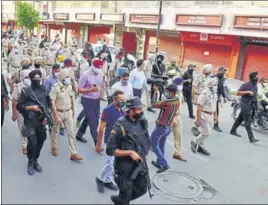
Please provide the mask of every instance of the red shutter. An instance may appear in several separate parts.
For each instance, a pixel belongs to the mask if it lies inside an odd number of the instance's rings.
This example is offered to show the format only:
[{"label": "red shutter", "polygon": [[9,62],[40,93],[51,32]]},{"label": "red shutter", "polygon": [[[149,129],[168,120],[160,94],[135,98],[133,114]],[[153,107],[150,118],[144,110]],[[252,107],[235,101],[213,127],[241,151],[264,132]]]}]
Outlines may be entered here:
[{"label": "red shutter", "polygon": [[[159,39],[159,51],[162,51],[167,53],[168,61],[167,59],[168,64],[171,60],[176,60],[178,65],[180,57],[180,56],[182,49],[181,41],[180,41],[179,37],[175,36],[174,34],[162,33],[161,32]],[[153,52],[155,51],[156,37],[156,32],[148,31],[146,33],[145,57],[147,58],[149,52]],[[151,45],[150,43],[151,41]]]},{"label": "red shutter", "polygon": [[259,73],[259,78],[268,76],[268,46],[266,45],[260,46],[262,45],[252,45],[248,44],[246,49],[244,66],[243,70],[242,79],[240,80],[247,81],[248,79],[249,73],[254,71],[258,71]]},{"label": "red shutter", "polygon": [[215,72],[219,67],[223,66],[228,69],[230,62],[230,60],[232,49],[230,46],[218,45],[206,44],[200,43],[186,42],[185,45],[185,51],[184,56],[183,67],[185,68],[190,64],[195,64],[198,71],[199,70],[201,69],[203,65],[208,64],[212,64]]},{"label": "red shutter", "polygon": [[107,43],[109,43],[109,39],[107,38],[107,34],[110,34],[110,27],[104,27],[100,26],[92,27],[90,25],[89,30],[89,42],[93,43],[97,43],[99,37],[101,40],[105,39]]},{"label": "red shutter", "polygon": [[125,51],[131,54],[136,54],[137,42],[136,37],[136,33],[134,32],[124,32],[123,35],[123,40],[122,44],[124,49],[125,49]]}]

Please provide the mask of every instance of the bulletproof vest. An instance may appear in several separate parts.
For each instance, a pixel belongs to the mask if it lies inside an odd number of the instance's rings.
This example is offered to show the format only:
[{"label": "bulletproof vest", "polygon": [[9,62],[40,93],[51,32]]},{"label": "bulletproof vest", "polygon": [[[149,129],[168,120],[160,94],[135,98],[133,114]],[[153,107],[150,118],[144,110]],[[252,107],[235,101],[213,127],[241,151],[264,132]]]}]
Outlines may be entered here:
[{"label": "bulletproof vest", "polygon": [[131,122],[125,117],[120,117],[116,123],[120,128],[122,132],[123,136],[122,141],[122,149],[125,150],[132,150],[138,152],[140,155],[145,156],[147,155],[150,149],[151,145],[151,140],[149,135],[147,131],[147,125],[148,127],[147,121],[146,119],[142,119],[138,120],[135,124]]},{"label": "bulletproof vest", "polygon": [[[28,106],[34,105],[38,105],[38,103],[35,99],[33,95],[34,94],[43,107],[48,108],[47,93],[47,92],[44,86],[41,86],[41,88],[34,90],[33,90],[31,86],[28,86],[24,88],[21,91],[25,93],[26,99],[25,105]],[[29,119],[33,118],[37,118],[39,120],[43,120],[45,117],[42,113],[38,112],[39,113],[32,111],[26,111],[25,113],[21,113],[23,116]]]}]

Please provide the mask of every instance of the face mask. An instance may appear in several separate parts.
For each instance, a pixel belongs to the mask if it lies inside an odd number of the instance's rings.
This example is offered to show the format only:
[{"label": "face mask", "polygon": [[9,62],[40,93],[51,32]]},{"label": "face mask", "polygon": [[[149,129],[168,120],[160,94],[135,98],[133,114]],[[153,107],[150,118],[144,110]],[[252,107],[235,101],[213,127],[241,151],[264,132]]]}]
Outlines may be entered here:
[{"label": "face mask", "polygon": [[223,77],[224,75],[224,73],[218,73],[218,77]]},{"label": "face mask", "polygon": [[121,80],[121,82],[122,86],[126,86],[128,84],[128,80]]},{"label": "face mask", "polygon": [[64,79],[63,83],[66,85],[67,85],[71,84],[71,79],[72,78],[68,77]]},{"label": "face mask", "polygon": [[31,84],[31,80],[27,78],[23,80],[23,84],[26,86],[30,86]]},{"label": "face mask", "polygon": [[183,85],[178,85],[177,88],[180,93],[183,89]]},{"label": "face mask", "polygon": [[55,72],[52,74],[56,77],[58,77],[59,73],[60,72]]},{"label": "face mask", "polygon": [[33,88],[37,88],[41,87],[41,80],[31,80],[31,85]]},{"label": "face mask", "polygon": [[117,105],[121,108],[123,108],[125,106],[125,102],[124,101],[122,102],[118,102]]},{"label": "face mask", "polygon": [[92,68],[92,70],[95,74],[99,74],[100,73],[100,69],[94,68]]},{"label": "face mask", "polygon": [[38,63],[37,65],[36,63],[34,64],[35,68],[40,68],[41,64]]},{"label": "face mask", "polygon": [[141,112],[134,115],[134,118],[137,120],[141,119],[144,113],[142,112],[144,111]]},{"label": "face mask", "polygon": [[167,92],[164,93],[164,94],[166,98],[170,98],[170,94]]},{"label": "face mask", "polygon": [[19,49],[14,49],[14,52],[17,53],[19,52]]}]

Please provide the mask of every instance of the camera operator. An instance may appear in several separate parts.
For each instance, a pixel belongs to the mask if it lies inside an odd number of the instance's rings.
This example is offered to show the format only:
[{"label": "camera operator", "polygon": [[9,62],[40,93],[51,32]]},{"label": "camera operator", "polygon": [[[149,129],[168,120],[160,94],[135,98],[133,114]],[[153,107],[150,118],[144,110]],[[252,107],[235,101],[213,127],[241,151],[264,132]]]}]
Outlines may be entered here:
[{"label": "camera operator", "polygon": [[[153,75],[157,75],[161,76],[165,75],[165,70],[166,70],[165,66],[163,62],[164,60],[164,56],[160,54],[158,54],[156,58],[156,62],[153,65],[152,69],[152,73]],[[153,99],[154,95],[154,86],[152,83],[151,88],[151,100]],[[159,90],[160,94],[159,96],[159,100],[161,100],[162,95],[164,91],[161,87]]]}]

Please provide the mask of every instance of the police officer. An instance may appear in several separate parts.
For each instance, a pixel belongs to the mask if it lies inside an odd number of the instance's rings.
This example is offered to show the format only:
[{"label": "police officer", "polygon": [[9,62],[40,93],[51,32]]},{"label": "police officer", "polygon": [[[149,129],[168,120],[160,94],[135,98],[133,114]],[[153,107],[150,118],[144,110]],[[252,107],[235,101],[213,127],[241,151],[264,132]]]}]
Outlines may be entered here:
[{"label": "police officer", "polygon": [[15,121],[17,120],[18,127],[20,132],[22,145],[22,150],[23,154],[27,154],[27,138],[21,134],[21,133],[23,126],[23,117],[17,110],[16,106],[20,95],[23,88],[31,85],[31,82],[29,78],[29,74],[31,70],[27,69],[25,69],[20,71],[20,80],[21,82],[15,85],[12,94],[13,101],[12,102],[12,120]]},{"label": "police officer", "polygon": [[36,69],[41,71],[42,75],[41,83],[44,84],[44,82],[46,78],[46,71],[45,69],[41,67],[42,59],[42,57],[38,56],[40,57],[36,57],[34,60],[34,63],[32,67],[32,69]]},{"label": "police officer", "polygon": [[29,175],[33,175],[35,171],[42,172],[42,167],[39,165],[38,160],[44,142],[46,138],[45,117],[44,113],[40,111],[38,103],[36,99],[46,108],[48,108],[50,104],[50,100],[47,92],[44,86],[40,85],[42,74],[40,70],[34,70],[29,73],[29,77],[31,81],[31,86],[22,89],[22,91],[17,103],[17,110],[23,115],[24,119],[24,128],[22,131],[22,135],[28,138],[27,150],[28,164],[27,170]]},{"label": "police officer", "polygon": [[30,60],[30,64],[33,64],[34,60],[33,53],[31,52],[33,52],[32,48],[27,48],[27,52],[24,56],[24,57],[29,59]]},{"label": "police officer", "polygon": [[58,51],[57,50],[56,57],[61,55],[64,56],[64,59],[71,58],[71,52],[68,48],[67,44],[65,44],[62,46],[61,47]]},{"label": "police officer", "polygon": [[52,129],[51,136],[52,153],[54,156],[58,156],[57,141],[57,132],[62,122],[67,132],[69,145],[71,156],[71,160],[82,160],[82,157],[79,156],[75,139],[74,128],[73,123],[74,125],[74,93],[71,84],[71,77],[69,71],[65,69],[61,69],[59,76],[59,83],[54,84],[51,91],[50,95],[52,107],[52,110],[54,115],[54,119],[56,123]]},{"label": "police officer", "polygon": [[143,106],[141,101],[137,96],[131,99],[126,101],[126,105],[124,111],[126,112],[126,116],[120,118],[116,123],[111,132],[111,138],[107,145],[106,152],[108,156],[115,156],[115,161],[114,166],[115,174],[114,178],[117,185],[119,189],[119,196],[111,196],[111,200],[112,200],[114,204],[122,204],[126,205],[130,203],[130,201],[134,200],[140,197],[146,193],[149,183],[149,174],[147,170],[143,170],[139,172],[137,176],[132,178],[132,174],[135,169],[139,166],[139,163],[145,163],[145,156],[147,156],[150,149],[151,143],[150,138],[148,134],[147,127],[147,120],[143,116]]},{"label": "police officer", "polygon": [[217,118],[216,113],[217,91],[217,83],[218,83],[216,78],[209,78],[206,82],[206,88],[198,95],[197,104],[196,120],[195,122],[196,126],[201,128],[201,132],[197,138],[193,141],[191,141],[191,148],[194,153],[198,152],[207,156],[211,155],[210,154],[204,147],[204,142],[208,137],[211,133],[211,125],[213,120],[214,114],[216,119]]},{"label": "police officer", "polygon": [[50,49],[50,45],[47,41],[44,46],[46,47],[42,50],[41,55],[44,59],[45,57],[46,63],[46,71],[47,75],[51,74],[51,70],[53,65],[56,63],[56,59],[51,48]]},{"label": "police officer", "polygon": [[21,61],[22,57],[23,57],[19,51],[19,49],[17,45],[15,45],[13,50],[8,57],[7,65],[8,71],[8,79],[7,79],[12,91],[14,83],[18,83],[19,79],[19,71],[21,67]]},{"label": "police officer", "polygon": [[[144,71],[145,75],[147,79],[151,78],[152,71],[152,67],[154,63],[155,59],[156,56],[154,55],[150,55],[146,61],[146,65]],[[156,113],[154,112],[156,111],[151,108],[151,98],[150,94],[151,90],[150,91],[150,86],[148,85],[145,90],[146,101],[147,109],[150,112]]]},{"label": "police officer", "polygon": [[255,138],[251,128],[251,122],[252,112],[256,105],[257,99],[257,90],[258,76],[258,72],[253,72],[249,74],[249,81],[241,85],[240,89],[235,94],[241,96],[240,102],[241,108],[241,110],[232,127],[230,133],[231,134],[238,137],[242,136],[236,132],[237,129],[241,124],[244,120],[246,130],[247,132],[250,143],[258,142],[259,140]]},{"label": "police officer", "polygon": [[195,77],[192,86],[192,100],[195,105],[196,102],[196,98],[197,100],[198,95],[204,91],[206,87],[206,81],[208,80],[210,73],[211,75],[212,70],[212,66],[211,64],[207,64],[203,66],[201,70],[201,73]]},{"label": "police officer", "polygon": [[74,52],[77,48],[77,43],[76,39],[74,35],[72,35],[71,39],[72,37],[71,45],[72,49],[71,47],[72,50],[70,51]]}]

